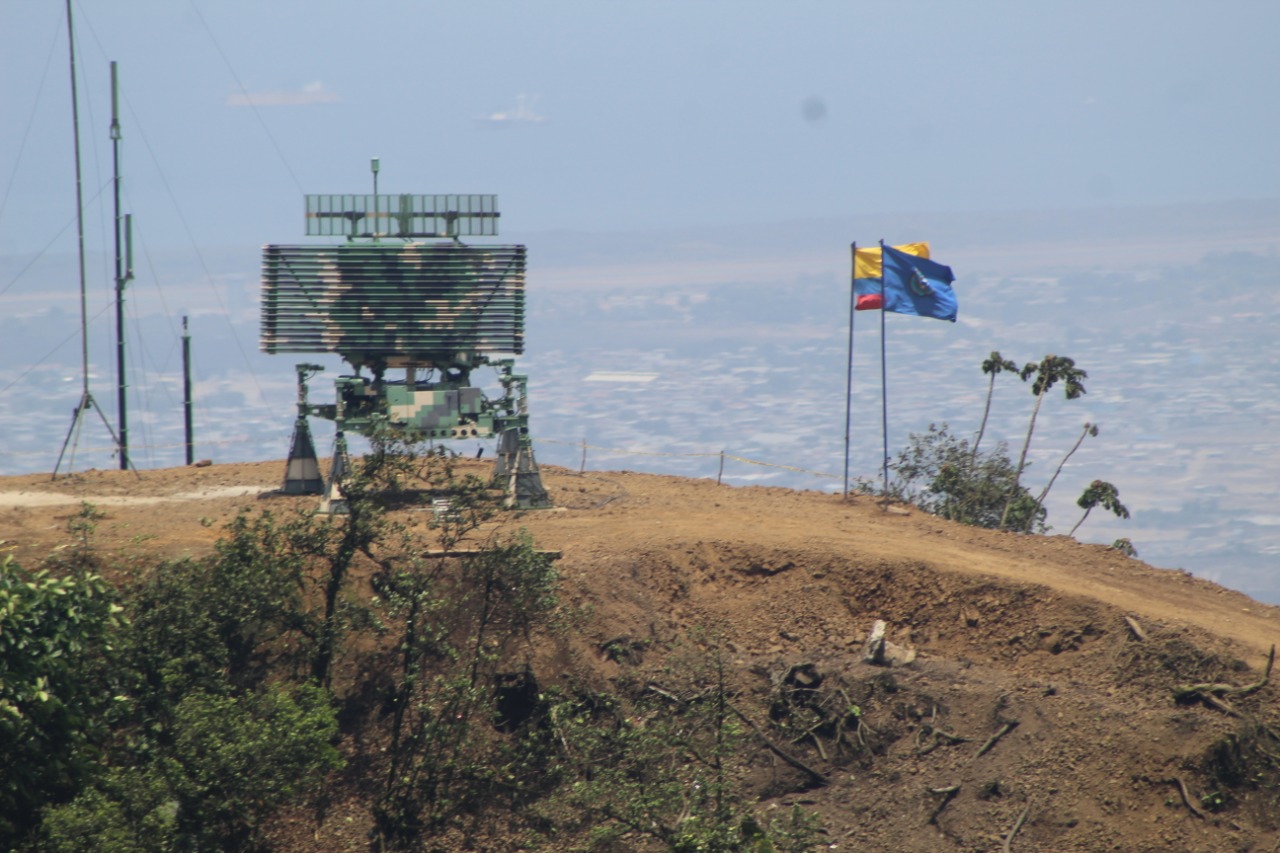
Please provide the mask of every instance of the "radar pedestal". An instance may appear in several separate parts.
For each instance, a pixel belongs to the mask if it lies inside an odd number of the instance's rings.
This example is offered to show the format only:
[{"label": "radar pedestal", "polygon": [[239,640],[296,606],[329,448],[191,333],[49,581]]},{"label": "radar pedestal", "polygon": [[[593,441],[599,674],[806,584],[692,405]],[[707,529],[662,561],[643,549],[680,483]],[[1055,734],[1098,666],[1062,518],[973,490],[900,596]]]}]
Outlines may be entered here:
[{"label": "radar pedestal", "polygon": [[342,483],[345,478],[348,465],[348,451],[344,433],[339,429],[335,435],[335,441],[328,481],[324,488],[324,496],[321,502],[320,511],[328,514],[339,515],[344,515],[348,513],[348,503],[341,487]]},{"label": "radar pedestal", "polygon": [[505,483],[507,497],[505,506],[524,508],[550,506],[550,501],[541,481],[539,469],[534,455],[532,443],[528,436],[513,428],[504,431],[500,436],[495,471],[495,476]]},{"label": "radar pedestal", "polygon": [[527,395],[527,375],[512,373],[513,362],[507,361],[500,364],[506,415],[499,419],[499,441],[494,475],[505,484],[507,506],[523,508],[550,506],[550,500],[542,484],[528,428]]},{"label": "radar pedestal", "polygon": [[287,495],[318,495],[324,492],[324,483],[320,475],[318,461],[307,418],[307,379],[324,368],[317,365],[301,364],[296,366],[298,381],[298,409],[281,492]]},{"label": "radar pedestal", "polygon": [[[306,418],[314,415],[334,421],[342,450],[346,430],[369,437],[387,428],[430,442],[498,439],[495,473],[506,489],[508,507],[548,507],[528,428],[527,377],[513,372],[514,356],[523,353],[526,249],[523,245],[467,245],[460,237],[497,235],[496,195],[377,195],[375,162],[375,194],[306,196],[307,235],[345,238],[345,242],[325,245],[267,245],[263,250],[260,345],[266,353],[337,353],[354,371],[335,380],[336,403],[314,406],[306,401],[306,381],[322,367],[298,364],[298,414],[283,489],[288,494],[323,494],[329,508],[344,507],[338,475],[322,486]],[[471,379],[473,371],[486,367],[497,369],[504,395],[492,400]],[[341,473],[345,454],[335,449],[333,469]]]}]

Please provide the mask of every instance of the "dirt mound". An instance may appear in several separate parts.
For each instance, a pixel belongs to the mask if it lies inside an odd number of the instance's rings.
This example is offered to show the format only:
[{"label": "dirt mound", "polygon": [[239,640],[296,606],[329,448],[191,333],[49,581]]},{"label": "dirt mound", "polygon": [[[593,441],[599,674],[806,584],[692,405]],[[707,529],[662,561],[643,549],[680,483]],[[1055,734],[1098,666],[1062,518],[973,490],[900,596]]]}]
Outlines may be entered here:
[{"label": "dirt mound", "polygon": [[[1029,537],[961,527],[902,507],[885,511],[872,500],[769,488],[729,488],[707,481],[619,472],[577,473],[549,467],[543,477],[557,509],[520,514],[507,523],[529,528],[540,547],[560,551],[561,598],[588,616],[570,651],[601,688],[621,681],[666,690],[665,650],[697,628],[714,633],[731,662],[735,703],[760,750],[747,784],[773,809],[799,804],[822,815],[832,850],[1268,851],[1280,847],[1280,690],[1262,678],[1268,651],[1280,635],[1280,610],[1178,571],[1156,569],[1107,549],[1059,537]],[[0,478],[0,535],[5,549],[31,565],[67,541],[67,526],[91,503],[95,544],[126,570],[133,559],[204,554],[241,507],[308,508],[316,499],[257,495],[280,485],[281,462],[142,472],[92,471],[52,481],[46,476]],[[889,641],[915,655],[901,667],[866,664],[863,646],[875,621],[884,620]],[[308,849],[333,849],[358,836],[363,818],[335,809]],[[549,650],[543,682],[559,678]]]}]

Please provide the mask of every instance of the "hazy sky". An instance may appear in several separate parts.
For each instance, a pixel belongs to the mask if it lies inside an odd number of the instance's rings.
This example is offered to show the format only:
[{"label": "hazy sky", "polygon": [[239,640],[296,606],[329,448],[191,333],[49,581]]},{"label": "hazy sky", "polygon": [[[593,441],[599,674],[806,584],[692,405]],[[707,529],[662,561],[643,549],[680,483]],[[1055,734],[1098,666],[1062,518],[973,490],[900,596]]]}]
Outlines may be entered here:
[{"label": "hazy sky", "polygon": [[[1274,0],[1053,2],[775,2],[629,2],[625,0],[436,3],[407,0],[76,0],[76,21],[89,245],[110,246],[109,60],[120,62],[126,211],[134,213],[140,240],[155,247],[303,241],[303,193],[370,192],[369,159],[381,157],[381,192],[499,194],[505,233],[558,229],[605,230],[762,222],[883,212],[1051,208],[1280,197],[1280,49],[1280,4]],[[0,254],[74,248],[74,190],[65,5],[61,0],[0,0]]]}]

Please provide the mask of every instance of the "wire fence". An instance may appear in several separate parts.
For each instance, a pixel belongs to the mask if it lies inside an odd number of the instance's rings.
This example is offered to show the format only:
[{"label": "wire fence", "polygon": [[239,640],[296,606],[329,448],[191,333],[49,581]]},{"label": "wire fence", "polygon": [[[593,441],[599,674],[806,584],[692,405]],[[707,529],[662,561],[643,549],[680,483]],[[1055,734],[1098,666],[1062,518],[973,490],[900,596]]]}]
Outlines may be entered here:
[{"label": "wire fence", "polygon": [[682,458],[718,458],[717,483],[723,482],[726,461],[804,474],[819,478],[840,481],[843,476],[794,466],[753,459],[729,453],[725,450],[714,452],[681,453],[657,450],[612,448],[591,444],[584,439],[578,442],[572,442],[542,438],[536,443],[581,448],[580,473],[585,472],[588,462],[588,450],[594,450],[606,456],[636,456]]},{"label": "wire fence", "polygon": [[[675,452],[652,449],[618,448],[590,443],[584,439],[577,442],[538,437],[535,441],[535,451],[538,445],[549,445],[580,450],[578,473],[585,473],[592,458],[635,457],[697,459],[713,459],[717,461],[716,482],[722,483],[726,475],[726,465],[732,463],[800,474],[837,483],[842,481],[842,475],[746,457],[723,450],[700,452]],[[216,439],[202,439],[196,444],[201,456],[207,456],[209,448],[225,449],[250,445],[261,449],[263,440],[250,436],[240,435]],[[145,456],[184,450],[185,442],[130,444],[130,458],[136,462]],[[115,458],[118,449],[113,445],[76,446],[72,457],[106,453]],[[48,450],[18,450],[4,452],[3,457],[50,457]],[[276,456],[267,456],[243,461],[268,461]]]}]

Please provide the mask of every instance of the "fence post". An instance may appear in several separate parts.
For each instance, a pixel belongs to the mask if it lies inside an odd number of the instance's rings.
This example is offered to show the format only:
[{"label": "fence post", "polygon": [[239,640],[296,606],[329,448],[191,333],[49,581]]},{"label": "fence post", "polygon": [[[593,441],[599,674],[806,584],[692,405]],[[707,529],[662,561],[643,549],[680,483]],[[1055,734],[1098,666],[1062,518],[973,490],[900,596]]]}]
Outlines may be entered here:
[{"label": "fence post", "polygon": [[586,437],[584,436],[582,440],[582,451],[580,467],[580,476],[585,472],[585,468],[587,456],[587,446]]},{"label": "fence post", "polygon": [[722,485],[722,478],[724,467],[725,452],[723,449],[719,455],[719,469],[717,477],[717,485]]}]

